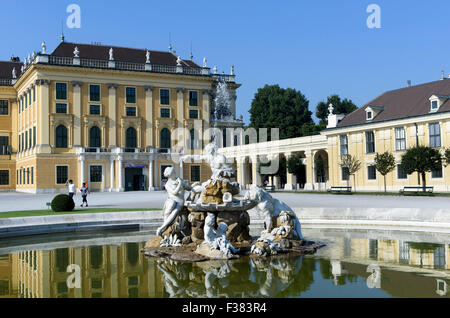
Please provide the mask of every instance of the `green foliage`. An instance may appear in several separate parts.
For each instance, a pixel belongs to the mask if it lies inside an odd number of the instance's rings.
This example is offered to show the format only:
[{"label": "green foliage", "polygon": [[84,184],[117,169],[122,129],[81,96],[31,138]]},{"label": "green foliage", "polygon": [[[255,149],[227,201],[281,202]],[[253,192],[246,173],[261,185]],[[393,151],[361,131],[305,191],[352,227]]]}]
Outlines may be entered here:
[{"label": "green foliage", "polygon": [[411,174],[415,172],[422,173],[429,172],[433,170],[439,170],[442,166],[442,156],[438,150],[430,147],[424,146],[415,146],[407,150],[407,151],[402,157],[401,165],[404,170],[407,174]]},{"label": "green foliage", "polygon": [[381,154],[377,153],[375,157],[375,167],[378,172],[384,177],[384,189],[386,193],[386,175],[394,170],[396,166],[394,156],[388,151]]},{"label": "green foliage", "polygon": [[342,100],[338,95],[332,95],[327,98],[327,102],[322,101],[317,104],[316,111],[316,117],[320,120],[320,124],[322,125],[327,123],[328,113],[328,108],[330,103],[333,104],[334,110],[334,114],[348,114],[356,110],[357,107],[351,100],[347,99]]},{"label": "green foliage", "polygon": [[69,212],[73,210],[75,206],[75,204],[72,198],[71,198],[66,194],[61,194],[59,195],[58,195],[53,199],[51,203],[51,207],[54,212]]},{"label": "green foliage", "polygon": [[361,167],[361,162],[355,157],[357,156],[347,155],[346,155],[341,158],[340,166],[348,169],[350,175],[352,175],[359,171]]},{"label": "green foliage", "polygon": [[259,88],[253,99],[250,111],[250,126],[256,129],[263,128],[268,128],[268,136],[270,139],[270,128],[279,128],[279,135],[280,139],[299,137],[304,136],[303,125],[314,125],[312,118],[312,113],[308,110],[309,102],[301,92],[291,88],[284,89],[279,87],[279,85],[267,85],[262,88]]},{"label": "green foliage", "polygon": [[302,171],[303,167],[302,158],[299,157],[294,155],[295,156],[291,156],[287,161],[287,165],[288,171],[290,174],[299,175]]},{"label": "green foliage", "polygon": [[384,176],[393,171],[396,167],[395,160],[394,156],[389,152],[385,152],[381,154],[377,153],[375,157],[375,167],[378,172],[382,175]]},{"label": "green foliage", "polygon": [[407,174],[411,174],[417,171],[422,177],[422,181],[423,191],[426,192],[426,172],[430,172],[434,170],[438,170],[442,168],[443,159],[439,151],[439,150],[426,146],[422,146],[418,145],[411,148],[407,150],[407,151],[402,157],[401,165],[403,169]]},{"label": "green foliage", "polygon": [[445,163],[446,165],[450,165],[450,148],[447,148],[445,151],[444,157]]}]

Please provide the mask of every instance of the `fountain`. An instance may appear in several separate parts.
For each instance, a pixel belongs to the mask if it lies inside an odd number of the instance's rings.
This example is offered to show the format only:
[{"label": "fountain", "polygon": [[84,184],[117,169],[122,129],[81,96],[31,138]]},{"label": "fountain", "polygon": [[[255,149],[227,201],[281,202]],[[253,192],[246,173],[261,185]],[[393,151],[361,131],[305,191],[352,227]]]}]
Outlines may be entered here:
[{"label": "fountain", "polygon": [[[274,198],[264,190],[254,185],[243,197],[236,197],[240,193],[239,184],[231,180],[235,173],[225,156],[217,152],[218,148],[212,143],[205,146],[204,155],[186,155],[181,157],[181,161],[193,160],[204,160],[210,165],[212,172],[211,178],[202,184],[198,183],[190,184],[186,181],[176,177],[174,170],[170,167],[165,170],[164,174],[168,179],[166,186],[168,197],[163,209],[163,224],[157,229],[157,234],[148,241],[143,251],[147,256],[166,257],[179,261],[201,261],[213,259],[229,259],[238,258],[245,255],[251,255],[255,257],[265,257],[278,254],[294,253],[298,254],[313,253],[322,245],[304,240],[302,235],[300,222],[292,209],[282,202]],[[266,229],[262,232],[259,238],[252,237],[249,230],[250,218],[248,210],[255,208],[265,216]]]}]

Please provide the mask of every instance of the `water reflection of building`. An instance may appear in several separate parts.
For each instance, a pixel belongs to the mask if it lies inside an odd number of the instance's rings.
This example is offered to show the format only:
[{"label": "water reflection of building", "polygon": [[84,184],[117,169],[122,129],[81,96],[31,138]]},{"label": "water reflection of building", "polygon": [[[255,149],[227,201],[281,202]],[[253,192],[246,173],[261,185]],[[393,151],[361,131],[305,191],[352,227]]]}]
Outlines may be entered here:
[{"label": "water reflection of building", "polygon": [[[126,243],[119,246],[97,246],[78,248],[65,248],[48,251],[28,251],[6,256],[0,256],[0,297],[47,298],[81,298],[119,297],[124,298],[133,297],[160,297],[162,293],[162,280],[161,275],[152,262],[146,260],[140,250],[145,243]],[[71,264],[79,265],[81,269],[81,289],[67,287],[67,278],[71,275],[67,271],[67,266]]]}]

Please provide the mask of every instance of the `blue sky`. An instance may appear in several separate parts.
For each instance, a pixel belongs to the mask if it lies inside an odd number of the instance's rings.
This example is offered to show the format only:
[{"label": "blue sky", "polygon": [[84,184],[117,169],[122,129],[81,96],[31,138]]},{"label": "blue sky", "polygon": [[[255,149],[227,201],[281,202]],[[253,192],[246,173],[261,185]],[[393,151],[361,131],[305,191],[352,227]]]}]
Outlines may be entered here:
[{"label": "blue sky", "polygon": [[[189,1],[155,1],[51,0],[33,1],[15,0],[2,3],[0,14],[0,25],[2,44],[0,48],[0,60],[7,60],[14,54],[22,58],[30,52],[40,50],[40,44],[44,39],[50,52],[58,45],[62,20],[67,41],[84,43],[99,42],[103,44],[162,50],[167,50],[170,31],[174,48],[184,59],[189,57],[191,42],[195,61],[200,64],[205,55],[210,67],[217,65],[220,71],[229,73],[230,67],[234,63],[238,81],[243,85],[238,91],[237,110],[248,124],[251,101],[258,88],[268,84],[278,84],[283,87],[291,87],[301,91],[310,100],[310,110],[314,112],[317,103],[333,93],[352,99],[359,107],[385,91],[406,86],[407,80],[411,80],[413,85],[439,79],[442,70],[450,73],[450,26],[445,12],[450,12],[450,0],[409,1],[404,0],[388,1],[375,0],[369,1],[332,0],[308,1],[299,0],[285,1],[240,0],[216,1],[193,0]],[[66,11],[67,6],[73,3],[81,6],[81,29],[68,29],[65,22],[69,15]],[[381,29],[369,29],[365,23],[369,15],[366,11],[367,6],[373,3],[381,7]]]}]

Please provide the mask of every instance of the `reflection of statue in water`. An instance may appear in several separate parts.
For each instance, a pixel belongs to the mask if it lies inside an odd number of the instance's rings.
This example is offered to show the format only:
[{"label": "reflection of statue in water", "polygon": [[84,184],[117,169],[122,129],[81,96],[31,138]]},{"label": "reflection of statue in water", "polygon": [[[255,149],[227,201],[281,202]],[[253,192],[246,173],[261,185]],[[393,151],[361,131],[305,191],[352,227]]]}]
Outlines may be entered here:
[{"label": "reflection of statue in water", "polygon": [[204,160],[210,165],[212,172],[211,179],[216,180],[222,177],[229,178],[233,175],[234,172],[231,164],[227,163],[226,157],[218,152],[218,148],[215,144],[211,143],[205,146],[205,155],[186,155],[181,157],[181,160],[184,161],[191,160],[200,161]]},{"label": "reflection of statue in water", "polygon": [[[157,229],[157,235],[160,236],[175,222],[176,218],[180,215],[184,205],[185,190],[191,190],[191,187],[186,181],[176,177],[175,172],[173,167],[167,167],[164,172],[164,176],[168,179],[165,187],[168,193],[168,198],[164,205],[163,211],[163,215],[164,221],[162,226]],[[187,221],[181,216],[181,221],[179,225],[181,233],[185,227]]]}]

